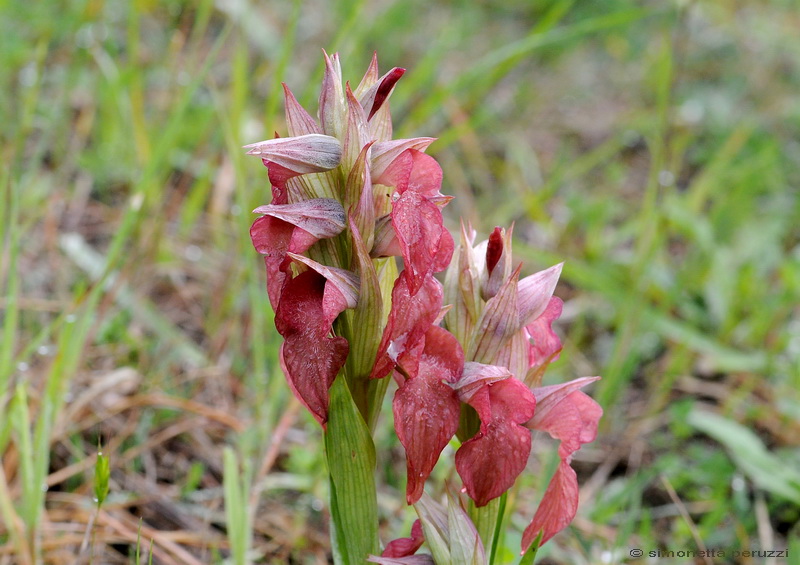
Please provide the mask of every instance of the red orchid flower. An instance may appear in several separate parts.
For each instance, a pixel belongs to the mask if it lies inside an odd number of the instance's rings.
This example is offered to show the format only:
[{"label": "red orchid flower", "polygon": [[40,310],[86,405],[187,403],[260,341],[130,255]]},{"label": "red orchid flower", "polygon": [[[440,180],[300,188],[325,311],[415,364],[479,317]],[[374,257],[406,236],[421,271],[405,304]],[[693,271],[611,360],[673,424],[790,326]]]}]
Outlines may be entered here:
[{"label": "red orchid flower", "polygon": [[452,386],[459,379],[464,365],[462,349],[453,336],[442,328],[431,325],[424,337],[424,344],[415,373],[406,378],[396,392],[393,403],[395,427],[398,437],[406,452],[407,466],[407,502],[412,504],[418,501],[423,492],[424,484],[434,467],[442,451],[457,431],[461,404]]},{"label": "red orchid flower", "polygon": [[536,404],[536,399],[529,389],[505,368],[467,361],[464,365],[463,376],[453,386],[461,401],[473,407],[479,415],[481,423],[479,432],[460,447],[456,454],[456,468],[463,481],[467,493],[475,502],[477,506],[483,506],[508,490],[525,467],[531,448],[531,436],[529,431],[522,426],[533,417]]}]

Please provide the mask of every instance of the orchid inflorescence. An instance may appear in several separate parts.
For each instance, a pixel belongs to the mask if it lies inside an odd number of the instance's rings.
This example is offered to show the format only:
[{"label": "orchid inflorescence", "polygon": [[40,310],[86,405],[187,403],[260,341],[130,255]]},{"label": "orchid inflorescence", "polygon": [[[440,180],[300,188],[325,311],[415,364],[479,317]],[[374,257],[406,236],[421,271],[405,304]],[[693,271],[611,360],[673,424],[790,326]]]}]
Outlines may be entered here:
[{"label": "orchid inflorescence", "polygon": [[[476,232],[462,224],[458,246],[443,223],[442,210],[451,198],[441,193],[442,169],[425,151],[434,138],[393,139],[389,97],[405,69],[395,68],[380,76],[376,56],[356,89],[343,82],[338,54],[326,55],[317,122],[285,87],[287,136],[247,145],[248,154],[260,156],[268,170],[273,202],[259,207],[250,232],[255,249],[265,256],[268,296],[275,311],[275,326],[283,338],[279,359],[292,392],[324,428],[330,446],[342,432],[328,425],[337,410],[331,406],[331,388],[340,378],[360,417],[356,424],[373,431],[391,375],[397,386],[393,401],[394,427],[407,459],[407,499],[420,516],[409,537],[388,543],[380,557],[369,557],[377,563],[488,563],[485,540],[469,519],[507,492],[525,469],[531,449],[531,430],[541,430],[559,441],[560,463],[522,539],[522,550],[545,542],[571,522],[578,509],[577,477],[570,464],[573,453],[595,437],[602,408],[579,389],[599,377],[582,378],[564,384],[541,386],[543,372],[561,351],[561,342],[550,326],[561,314],[562,301],[552,295],[561,271],[561,264],[523,278],[511,257],[511,229],[495,228],[487,240],[476,244]],[[472,505],[470,514],[452,493],[446,510],[424,492],[424,486],[445,447],[456,437],[459,443],[454,465]],[[345,531],[333,512],[340,562],[362,562],[368,555],[350,555],[341,539],[364,533]],[[414,555],[425,540],[433,555]],[[329,456],[332,478],[339,463]],[[337,490],[337,505],[349,504]],[[364,545],[377,553],[377,542]],[[445,271],[443,283],[434,275]]]}]

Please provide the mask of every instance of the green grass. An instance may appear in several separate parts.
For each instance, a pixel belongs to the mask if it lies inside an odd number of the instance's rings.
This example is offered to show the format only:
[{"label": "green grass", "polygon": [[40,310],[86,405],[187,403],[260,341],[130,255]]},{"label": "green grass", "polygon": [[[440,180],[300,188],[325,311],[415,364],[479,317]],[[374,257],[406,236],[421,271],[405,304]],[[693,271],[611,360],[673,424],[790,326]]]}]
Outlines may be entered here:
[{"label": "green grass", "polygon": [[[396,65],[408,68],[392,99],[396,136],[438,136],[430,150],[444,166],[444,192],[457,196],[445,211],[452,229],[463,215],[485,236],[493,226],[515,224],[515,253],[527,273],[566,260],[558,293],[567,303],[559,329],[566,349],[546,378],[554,382],[595,373],[604,377],[590,392],[606,409],[600,436],[574,458],[584,490],[579,519],[536,557],[567,563],[633,563],[629,550],[792,548],[790,562],[800,554],[800,483],[800,125],[797,14],[791,2],[526,2],[409,1],[220,3],[210,2],[8,2],[0,4],[0,248],[0,563],[73,563],[93,515],[93,471],[98,442],[110,461],[110,493],[97,513],[92,549],[95,563],[129,563],[152,549],[153,562],[326,562],[329,549],[320,431],[292,400],[277,363],[278,340],[264,286],[263,268],[249,241],[250,210],[269,199],[265,170],[238,148],[284,130],[280,84],[285,81],[313,114],[321,70],[320,48],[341,52],[346,80],[357,81],[375,49],[383,70]],[[383,540],[407,534],[402,455],[384,418],[377,441]],[[536,441],[540,453],[515,495],[524,512],[514,515],[500,557],[511,560],[546,473],[555,460],[550,445]]]}]

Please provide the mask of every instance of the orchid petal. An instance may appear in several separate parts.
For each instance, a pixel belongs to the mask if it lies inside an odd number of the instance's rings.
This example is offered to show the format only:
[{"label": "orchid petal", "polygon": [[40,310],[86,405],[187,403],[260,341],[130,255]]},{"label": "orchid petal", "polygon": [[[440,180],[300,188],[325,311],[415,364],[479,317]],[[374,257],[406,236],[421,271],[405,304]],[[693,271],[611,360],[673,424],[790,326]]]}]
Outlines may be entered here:
[{"label": "orchid petal", "polygon": [[512,275],[500,289],[496,295],[487,302],[473,332],[467,357],[472,360],[485,363],[494,364],[498,354],[508,341],[522,329],[519,323],[518,294],[517,287],[520,267]]},{"label": "orchid petal", "polygon": [[418,518],[412,525],[411,534],[410,538],[398,538],[388,543],[380,557],[388,557],[395,558],[404,557],[412,555],[421,547],[424,542],[424,536],[421,522]]},{"label": "orchid petal", "polygon": [[391,218],[401,247],[406,269],[410,271],[409,288],[413,295],[423,282],[426,276],[444,269],[448,265],[454,249],[453,238],[444,227],[441,212],[437,206],[416,192],[408,190],[394,203]]},{"label": "orchid petal", "polygon": [[442,328],[432,325],[425,335],[425,344],[419,362],[417,374],[405,381],[395,394],[393,405],[395,428],[399,439],[406,451],[407,465],[407,504],[414,504],[422,494],[425,481],[433,469],[441,452],[456,432],[459,423],[460,403],[455,392],[448,384],[456,381],[463,370],[463,351],[453,336]]},{"label": "orchid petal", "polygon": [[533,520],[524,533],[522,545],[525,551],[541,530],[545,531],[541,543],[545,542],[571,522],[577,512],[579,492],[575,472],[569,465],[573,454],[584,444],[593,441],[596,437],[598,422],[603,412],[601,407],[592,399],[578,389],[598,379],[598,377],[586,377],[562,384],[532,390],[539,404],[534,417],[526,424],[529,428],[545,431],[554,438],[561,440],[558,452],[562,460],[545,493]]},{"label": "orchid petal", "polygon": [[496,420],[483,427],[478,435],[464,443],[456,453],[456,468],[463,482],[467,493],[475,502],[476,506],[483,506],[504,493],[511,487],[519,474],[524,470],[531,449],[531,437],[528,431],[508,420]]},{"label": "orchid petal", "polygon": [[436,140],[435,138],[425,137],[405,139],[399,139],[375,143],[371,155],[371,169],[374,179],[380,178],[387,168],[400,154],[409,149],[413,149],[420,152],[424,152],[427,147]]},{"label": "orchid petal", "polygon": [[329,337],[331,312],[326,312],[325,300],[327,280],[312,269],[286,281],[276,310],[275,321],[277,330],[285,339],[281,349],[280,361],[290,386],[297,397],[309,410],[323,427],[328,420],[329,389],[346,359],[349,347],[346,339],[342,337]]},{"label": "orchid petal", "polygon": [[575,517],[578,507],[579,491],[575,472],[566,461],[562,461],[546,490],[532,521],[523,533],[522,542],[523,553],[536,538],[541,530],[543,534],[540,544],[543,544],[568,525]]},{"label": "orchid petal", "polygon": [[286,120],[289,135],[293,137],[309,134],[322,134],[321,129],[314,118],[300,105],[287,85],[282,83],[284,91]]},{"label": "orchid petal", "polygon": [[323,132],[328,135],[338,137],[342,134],[345,126],[344,119],[344,92],[342,82],[341,68],[337,52],[330,56],[323,50],[325,65],[323,80],[319,100],[319,116]]},{"label": "orchid petal", "polygon": [[456,468],[464,483],[466,491],[478,506],[483,506],[509,489],[526,465],[531,446],[530,433],[520,425],[528,421],[533,416],[536,404],[535,397],[527,387],[508,373],[504,368],[476,363],[465,363],[464,382],[459,381],[455,386],[458,390],[459,397],[475,409],[481,420],[481,427],[477,435],[464,443],[456,453]]},{"label": "orchid petal", "polygon": [[528,386],[538,386],[548,364],[558,359],[562,346],[559,336],[552,330],[552,323],[561,315],[563,304],[560,298],[552,296],[543,314],[526,326],[525,330],[529,341],[528,356],[528,363],[529,369],[524,380]]},{"label": "orchid petal", "polygon": [[360,96],[359,100],[367,113],[367,119],[371,120],[376,113],[386,101],[390,95],[395,85],[405,72],[404,68],[395,67],[383,75]]},{"label": "orchid petal", "polygon": [[375,364],[371,373],[371,378],[384,378],[399,362],[410,376],[416,374],[416,366],[418,362],[414,355],[424,343],[424,336],[436,318],[442,303],[442,286],[432,275],[427,277],[416,294],[412,295],[409,289],[409,273],[403,270],[395,283],[392,292],[392,306],[379,348]]},{"label": "orchid petal", "polygon": [[377,83],[379,76],[379,69],[378,65],[377,52],[373,52],[373,56],[369,65],[357,88],[353,91],[357,98],[361,98],[366,91],[375,84]]},{"label": "orchid petal", "polygon": [[525,326],[540,317],[547,307],[552,296],[563,266],[563,262],[552,267],[529,276],[519,281],[518,288],[519,297],[518,301],[520,325]]},{"label": "orchid petal", "polygon": [[281,219],[309,233],[318,239],[334,237],[343,231],[345,226],[345,212],[340,203],[333,199],[319,198],[291,204],[279,205],[271,204],[258,207],[252,212]]},{"label": "orchid petal", "polygon": [[339,165],[342,153],[342,148],[339,140],[328,135],[316,134],[306,134],[301,136],[271,139],[244,146],[248,155],[256,155],[298,174],[322,172],[335,168]]},{"label": "orchid petal", "polygon": [[358,302],[359,294],[359,278],[353,273],[344,269],[326,266],[302,255],[289,252],[286,255],[296,262],[306,266],[312,269],[324,277],[338,292],[344,302],[344,306],[340,309],[337,301],[337,308],[336,315],[346,308],[355,308]]},{"label": "orchid petal", "polygon": [[561,440],[559,455],[566,460],[585,443],[593,441],[596,436],[598,422],[603,412],[601,407],[591,398],[577,389],[597,379],[589,377],[558,385],[532,390],[537,400],[541,399],[541,403],[536,413],[526,426],[532,429],[545,431],[555,439]]}]

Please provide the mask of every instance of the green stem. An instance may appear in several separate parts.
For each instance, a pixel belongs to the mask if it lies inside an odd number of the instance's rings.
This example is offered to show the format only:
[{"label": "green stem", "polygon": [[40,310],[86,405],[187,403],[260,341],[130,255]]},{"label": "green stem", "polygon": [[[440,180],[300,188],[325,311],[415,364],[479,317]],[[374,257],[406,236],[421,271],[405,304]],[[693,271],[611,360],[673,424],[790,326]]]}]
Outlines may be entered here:
[{"label": "green stem", "polygon": [[496,536],[500,530],[501,520],[505,508],[506,494],[503,495],[490,501],[487,505],[477,508],[472,500],[469,501],[468,511],[470,518],[473,522],[484,545],[485,554],[491,558],[494,555],[495,549]]}]

